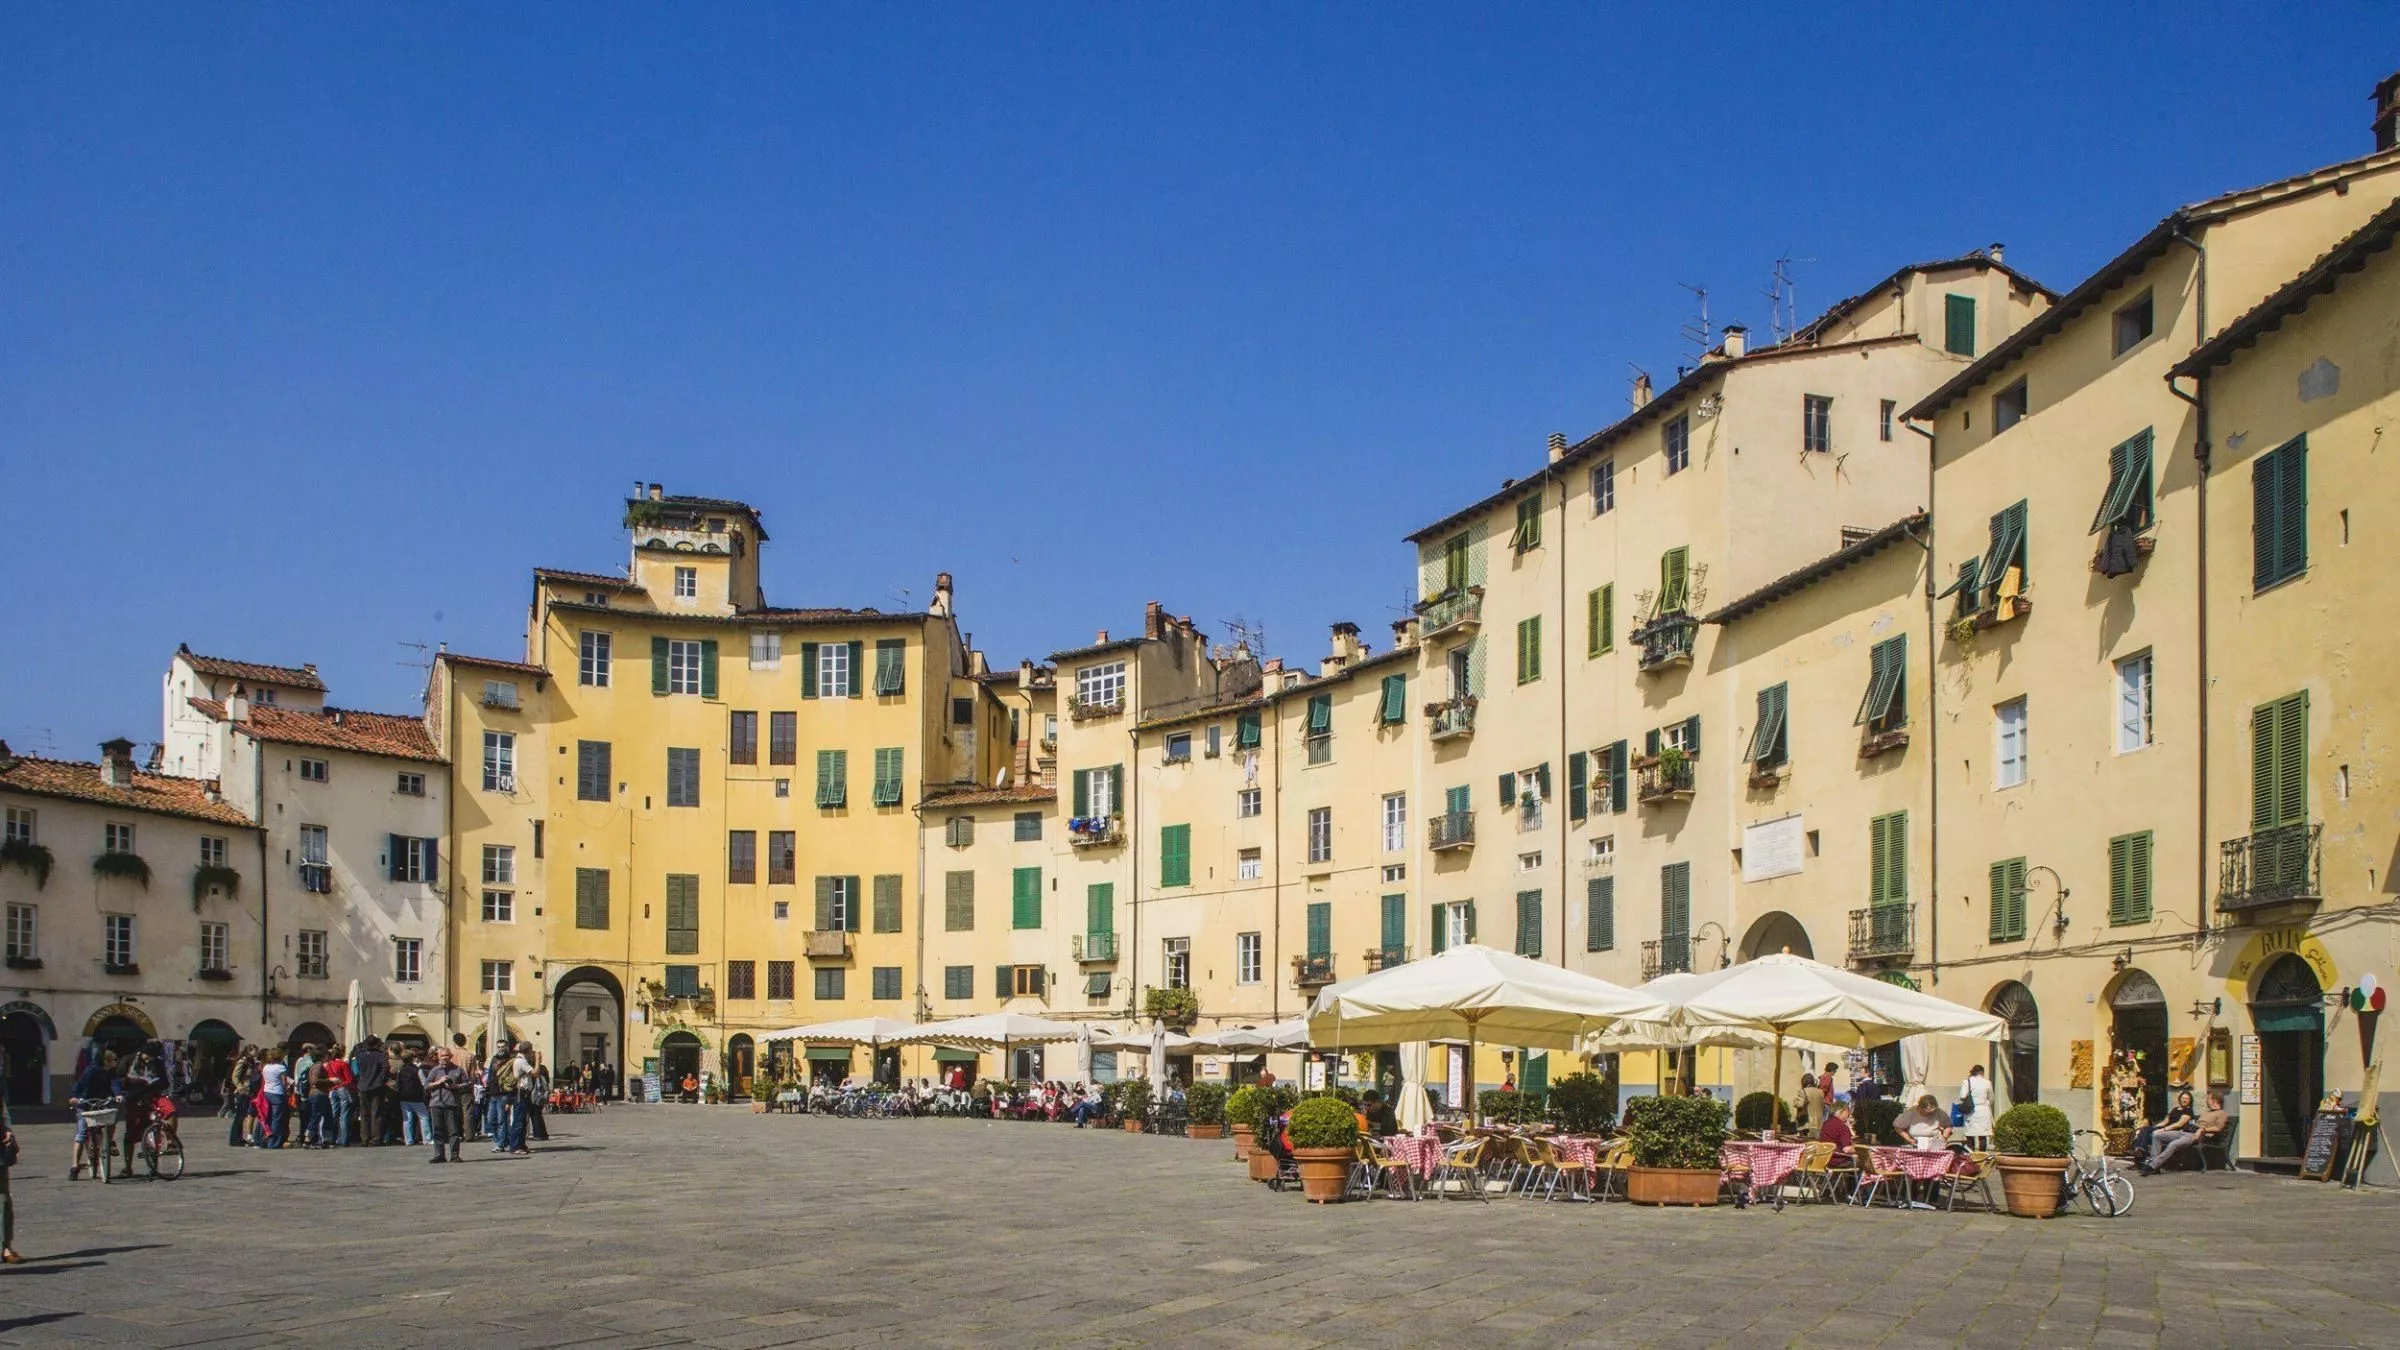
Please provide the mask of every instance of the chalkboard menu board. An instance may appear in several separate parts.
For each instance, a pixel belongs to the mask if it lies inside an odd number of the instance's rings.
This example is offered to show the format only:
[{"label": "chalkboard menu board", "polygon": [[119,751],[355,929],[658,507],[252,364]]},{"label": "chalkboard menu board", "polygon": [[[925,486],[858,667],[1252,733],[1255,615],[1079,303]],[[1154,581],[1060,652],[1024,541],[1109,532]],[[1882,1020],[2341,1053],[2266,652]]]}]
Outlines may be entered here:
[{"label": "chalkboard menu board", "polygon": [[2351,1114],[2346,1110],[2320,1111],[2313,1117],[2299,1174],[2300,1179],[2328,1180],[2332,1176],[2349,1129]]}]

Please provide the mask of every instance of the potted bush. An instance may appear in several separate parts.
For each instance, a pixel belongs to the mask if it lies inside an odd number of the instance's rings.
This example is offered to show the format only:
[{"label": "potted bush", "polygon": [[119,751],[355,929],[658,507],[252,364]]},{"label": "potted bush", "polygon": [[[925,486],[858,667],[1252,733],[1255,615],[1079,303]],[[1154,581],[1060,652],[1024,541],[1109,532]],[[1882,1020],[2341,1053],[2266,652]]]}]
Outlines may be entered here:
[{"label": "potted bush", "polygon": [[1145,1129],[1147,1111],[1151,1098],[1150,1084],[1144,1079],[1130,1079],[1119,1082],[1116,1097],[1117,1110],[1125,1132],[1140,1133]]},{"label": "potted bush", "polygon": [[1261,1090],[1254,1084],[1233,1090],[1224,1101],[1223,1115],[1235,1144],[1235,1161],[1247,1161],[1252,1154],[1256,1131],[1261,1119]]},{"label": "potted bush", "polygon": [[1770,1092],[1758,1091],[1743,1096],[1736,1104],[1733,1117],[1735,1129],[1746,1132],[1768,1130],[1771,1111],[1776,1123],[1772,1126],[1780,1133],[1790,1133],[1797,1128],[1797,1114],[1791,1102],[1777,1102]]},{"label": "potted bush", "polygon": [[2035,1102],[2013,1106],[1994,1123],[1993,1140],[1997,1156],[1995,1160],[2009,1214],[2021,1217],[2049,1217],[2058,1211],[2072,1142],[2071,1123],[2060,1109]]},{"label": "potted bush", "polygon": [[1728,1135],[1726,1106],[1711,1096],[1646,1096],[1628,1102],[1623,1115],[1634,1158],[1627,1179],[1627,1198],[1638,1204],[1712,1206],[1717,1203],[1720,1183],[1720,1154]]},{"label": "potted bush", "polygon": [[1196,1081],[1186,1089],[1187,1137],[1200,1140],[1214,1140],[1222,1138],[1224,1133],[1227,1090],[1223,1084],[1209,1081]]},{"label": "potted bush", "polygon": [[1303,1100],[1291,1112],[1287,1130],[1305,1198],[1315,1203],[1339,1202],[1346,1192],[1359,1134],[1356,1115],[1349,1105],[1330,1095]]},{"label": "potted bush", "polygon": [[1477,1095],[1477,1112],[1479,1120],[1489,1124],[1512,1124],[1520,1122],[1527,1118],[1528,1099],[1517,1089],[1486,1089]]},{"label": "potted bush", "polygon": [[1595,1135],[1607,1129],[1614,1119],[1614,1093],[1598,1075],[1576,1072],[1551,1083],[1548,1098],[1562,1130],[1571,1135]]}]

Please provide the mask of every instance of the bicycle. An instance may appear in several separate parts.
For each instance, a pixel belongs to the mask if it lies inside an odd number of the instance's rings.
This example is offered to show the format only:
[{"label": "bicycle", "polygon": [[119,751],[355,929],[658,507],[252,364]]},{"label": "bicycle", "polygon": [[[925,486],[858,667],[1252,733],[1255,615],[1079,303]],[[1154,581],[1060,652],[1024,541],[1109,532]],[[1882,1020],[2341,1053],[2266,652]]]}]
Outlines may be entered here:
[{"label": "bicycle", "polygon": [[2094,1141],[2088,1152],[2078,1151],[2071,1154],[2064,1174],[2058,1212],[2065,1213],[2079,1194],[2092,1213],[2100,1217],[2115,1218],[2130,1211],[2134,1198],[2130,1179],[2118,1171],[2106,1151],[2106,1135],[2086,1129],[2073,1132],[2078,1141],[2088,1138]]},{"label": "bicycle", "polygon": [[113,1173],[117,1123],[120,1118],[120,1107],[113,1099],[75,1099],[74,1104],[83,1134],[77,1145],[74,1168],[79,1172],[88,1166],[93,1180],[106,1184]]},{"label": "bicycle", "polygon": [[185,1153],[175,1121],[176,1110],[172,1102],[163,1098],[154,1106],[152,1116],[137,1145],[137,1153],[146,1163],[152,1178],[171,1180],[180,1179],[185,1169]]}]

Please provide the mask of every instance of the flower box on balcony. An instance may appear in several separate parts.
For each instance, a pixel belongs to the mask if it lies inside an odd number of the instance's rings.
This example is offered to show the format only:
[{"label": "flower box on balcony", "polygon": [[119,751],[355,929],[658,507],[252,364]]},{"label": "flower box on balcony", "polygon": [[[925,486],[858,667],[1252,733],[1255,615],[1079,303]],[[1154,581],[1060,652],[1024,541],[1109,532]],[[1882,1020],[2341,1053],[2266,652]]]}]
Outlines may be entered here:
[{"label": "flower box on balcony", "polygon": [[104,973],[111,975],[138,975],[142,972],[138,962],[118,963],[104,962]]},{"label": "flower box on balcony", "polygon": [[1873,758],[1905,747],[1909,742],[1909,731],[1903,727],[1880,731],[1871,731],[1862,738],[1858,754],[1861,759]]},{"label": "flower box on balcony", "polygon": [[1458,698],[1428,703],[1423,710],[1429,726],[1429,739],[1438,742],[1472,735],[1478,703],[1474,696],[1463,696]]},{"label": "flower box on balcony", "polygon": [[1689,666],[1693,657],[1700,620],[1690,614],[1676,611],[1657,616],[1635,630],[1630,639],[1640,650],[1636,670],[1646,673],[1678,666]]},{"label": "flower box on balcony", "polygon": [[1763,790],[1772,789],[1779,785],[1787,770],[1785,766],[1774,766],[1768,767],[1754,766],[1748,775],[1748,786],[1753,789]]},{"label": "flower box on balcony", "polygon": [[204,968],[198,972],[198,977],[203,980],[215,982],[224,982],[231,981],[234,977],[234,973],[228,968]]},{"label": "flower box on balcony", "polygon": [[2002,598],[1973,615],[1974,625],[1979,630],[1995,628],[2014,621],[2029,614],[2033,607],[2031,598],[2020,596]]},{"label": "flower box on balcony", "polygon": [[1104,817],[1074,817],[1068,823],[1070,844],[1076,848],[1090,848],[1116,845],[1122,843],[1122,832],[1119,818],[1114,816]]},{"label": "flower box on balcony", "polygon": [[1447,591],[1420,601],[1417,606],[1421,642],[1455,635],[1462,636],[1473,631],[1480,623],[1480,607],[1484,592],[1481,586],[1470,586],[1461,590]]},{"label": "flower box on balcony", "polygon": [[811,959],[845,959],[850,955],[852,936],[847,930],[812,930],[806,934],[805,954]]},{"label": "flower box on balcony", "polygon": [[1107,702],[1086,702],[1070,694],[1068,701],[1068,707],[1071,720],[1078,723],[1115,716],[1124,711],[1123,699]]}]

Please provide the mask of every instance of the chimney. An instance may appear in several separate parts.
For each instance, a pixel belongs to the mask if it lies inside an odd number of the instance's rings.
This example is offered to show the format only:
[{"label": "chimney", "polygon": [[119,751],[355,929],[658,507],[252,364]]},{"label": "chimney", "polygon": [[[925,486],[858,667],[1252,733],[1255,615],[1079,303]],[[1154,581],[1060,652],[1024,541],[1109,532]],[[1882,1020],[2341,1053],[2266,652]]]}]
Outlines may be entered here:
[{"label": "chimney", "polygon": [[1107,644],[1110,640],[1109,629],[1098,629],[1096,633],[1093,645],[1097,646]]},{"label": "chimney", "polygon": [[235,723],[242,723],[248,720],[250,709],[250,700],[238,689],[225,701],[226,720]]},{"label": "chimney", "polygon": [[1651,378],[1647,372],[1637,372],[1633,380],[1630,400],[1632,409],[1638,411],[1647,406],[1653,395]]},{"label": "chimney", "polygon": [[1746,355],[1746,326],[1730,323],[1724,327],[1721,350],[1726,359],[1737,359]]},{"label": "chimney", "polygon": [[134,767],[132,755],[133,744],[130,740],[119,737],[103,743],[102,779],[107,785],[119,788],[130,788],[133,782]]},{"label": "chimney", "polygon": [[1331,627],[1331,648],[1338,665],[1346,665],[1360,658],[1364,654],[1359,638],[1360,629],[1355,623],[1343,621],[1334,623]]},{"label": "chimney", "polygon": [[934,586],[934,598],[929,612],[936,616],[947,617],[953,613],[953,579],[951,573],[941,572],[936,575]]},{"label": "chimney", "polygon": [[1986,247],[1985,254],[1993,263],[2002,263],[2004,259],[2004,243],[1995,242]]},{"label": "chimney", "polygon": [[663,500],[663,484],[652,482],[648,487],[648,497],[652,502]]},{"label": "chimney", "polygon": [[1548,438],[1547,453],[1549,462],[1555,463],[1564,458],[1567,451],[1567,438],[1563,432],[1551,432]]},{"label": "chimney", "polygon": [[647,494],[647,484],[641,480],[636,480],[632,498],[638,500],[645,498]]},{"label": "chimney", "polygon": [[2400,143],[2400,71],[2386,77],[2375,86],[2373,97],[2376,109],[2373,125],[2375,148],[2379,151],[2391,149]]},{"label": "chimney", "polygon": [[1417,642],[1418,620],[1412,616],[1394,621],[1391,625],[1395,648],[1410,646]]},{"label": "chimney", "polygon": [[1283,670],[1283,659],[1279,657],[1266,660],[1262,666],[1262,675],[1273,681],[1279,680]]},{"label": "chimney", "polygon": [[1161,640],[1163,636],[1163,608],[1160,602],[1153,600],[1146,604],[1144,626],[1144,638],[1151,641]]}]

